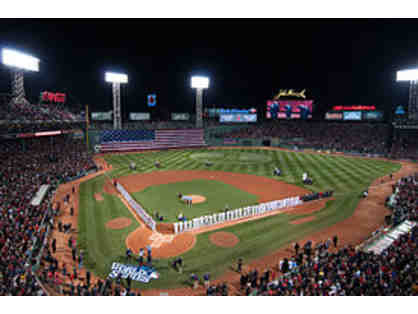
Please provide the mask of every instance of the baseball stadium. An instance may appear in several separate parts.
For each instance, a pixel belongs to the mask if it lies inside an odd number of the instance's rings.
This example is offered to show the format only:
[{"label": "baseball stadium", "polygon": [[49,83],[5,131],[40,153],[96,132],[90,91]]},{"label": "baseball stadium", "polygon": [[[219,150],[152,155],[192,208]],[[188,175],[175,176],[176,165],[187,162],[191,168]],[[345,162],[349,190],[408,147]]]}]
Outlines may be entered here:
[{"label": "baseball stadium", "polygon": [[103,72],[104,85],[110,93],[111,111],[75,99],[69,90],[52,91],[38,90],[39,100],[30,100],[24,89],[38,87],[24,84],[25,79],[43,71],[41,57],[2,47],[2,69],[12,74],[11,89],[0,98],[0,295],[97,296],[129,295],[134,296],[243,296],[418,295],[416,262],[418,173],[418,92],[416,70],[401,70],[396,73],[398,81],[409,81],[409,104],[394,106],[393,114],[387,115],[379,105],[335,105],[318,115],[320,105],[309,89],[278,87],[262,104],[243,107],[207,104],[206,97],[217,78],[194,74],[187,77],[187,88],[193,90],[193,107],[187,112],[170,111],[167,119],[155,118],[153,108],[160,105],[159,92],[150,92],[145,99],[149,110],[131,111],[122,105],[127,95],[126,86],[134,80],[124,72]]}]

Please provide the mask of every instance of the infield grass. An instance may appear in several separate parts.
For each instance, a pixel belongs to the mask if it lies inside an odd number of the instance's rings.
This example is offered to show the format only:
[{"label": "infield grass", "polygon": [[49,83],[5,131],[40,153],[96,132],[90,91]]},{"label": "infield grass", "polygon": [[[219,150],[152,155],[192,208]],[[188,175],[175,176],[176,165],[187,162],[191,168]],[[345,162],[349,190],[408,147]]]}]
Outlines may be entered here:
[{"label": "infield grass", "polygon": [[[179,213],[182,212],[185,217],[189,220],[198,217],[223,211],[227,205],[231,209],[258,204],[258,196],[243,191],[231,185],[214,180],[192,180],[188,181],[150,186],[142,191],[131,194],[143,207],[150,215],[154,216],[155,210],[164,217],[163,222],[176,222]],[[184,201],[180,200],[176,195],[180,192],[187,195],[201,195],[207,199],[204,203],[194,204],[190,207],[185,205]]]},{"label": "infield grass", "polygon": [[[198,235],[195,247],[183,255],[184,263],[184,271],[181,276],[170,267],[170,259],[155,260],[154,266],[160,273],[160,278],[152,281],[148,284],[134,283],[134,287],[147,288],[170,288],[189,283],[189,276],[192,271],[200,276],[209,271],[214,279],[235,264],[238,257],[243,257],[245,263],[268,254],[291,242],[350,217],[358,203],[361,192],[365,189],[377,178],[396,171],[400,168],[400,164],[378,160],[354,158],[342,156],[318,155],[302,153],[253,149],[210,150],[202,149],[105,156],[106,161],[114,166],[114,170],[110,173],[110,177],[119,177],[134,173],[142,173],[158,170],[153,166],[156,159],[160,160],[164,170],[212,170],[254,174],[268,177],[307,188],[313,191],[335,190],[334,200],[328,201],[326,207],[315,213],[316,219],[303,224],[291,225],[290,221],[301,218],[308,215],[293,216],[286,214],[281,214],[251,221],[222,229],[222,231],[233,232],[240,240],[239,244],[232,248],[215,247],[209,240],[210,232]],[[104,175],[80,184],[79,244],[87,251],[86,261],[88,268],[98,275],[104,277],[109,273],[112,262],[128,263],[125,259],[125,237],[138,226],[134,223],[127,228],[118,231],[107,229],[104,225],[110,219],[121,216],[133,218],[128,210],[117,197],[103,193],[105,200],[99,203],[93,198],[94,193],[102,193]],[[300,183],[302,174],[307,171],[314,180],[313,186],[304,186]],[[272,169],[276,166],[280,167],[283,173],[282,177],[272,177]],[[132,161],[137,164],[137,171],[131,171],[128,164]],[[207,159],[215,163],[210,168],[205,165]],[[173,190],[175,196],[179,190]],[[212,161],[211,154],[216,154]]]}]

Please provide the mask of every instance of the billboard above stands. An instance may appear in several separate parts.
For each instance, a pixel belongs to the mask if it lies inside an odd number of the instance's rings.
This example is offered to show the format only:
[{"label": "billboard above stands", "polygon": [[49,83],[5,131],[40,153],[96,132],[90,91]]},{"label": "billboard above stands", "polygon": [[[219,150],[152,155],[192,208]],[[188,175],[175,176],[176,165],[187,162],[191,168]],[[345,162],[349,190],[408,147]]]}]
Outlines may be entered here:
[{"label": "billboard above stands", "polygon": [[229,123],[242,123],[257,122],[257,114],[222,114],[218,117],[220,117],[220,122]]},{"label": "billboard above stands", "polygon": [[268,100],[267,103],[267,110],[266,117],[270,119],[311,119],[312,117],[313,104],[313,100]]},{"label": "billboard above stands", "polygon": [[108,111],[110,112],[92,112],[91,114],[92,120],[97,120],[101,121],[112,120],[112,111]]},{"label": "billboard above stands", "polygon": [[376,110],[376,106],[372,105],[371,106],[361,105],[353,105],[351,106],[333,106],[333,111],[372,111]]},{"label": "billboard above stands", "polygon": [[135,113],[131,112],[129,115],[130,120],[150,120],[150,113]]},{"label": "billboard above stands", "polygon": [[206,113],[209,118],[216,118],[220,116],[222,114],[255,114],[257,113],[257,109],[253,108],[247,109],[235,109],[215,108],[205,108],[205,115]]},{"label": "billboard above stands", "polygon": [[64,93],[43,92],[42,92],[41,95],[41,101],[46,102],[65,103],[66,101],[66,94]]},{"label": "billboard above stands", "polygon": [[358,121],[362,120],[362,112],[360,111],[346,111],[344,112],[343,113],[343,120]]},{"label": "billboard above stands", "polygon": [[343,118],[343,113],[339,112],[327,112],[325,116],[325,119],[328,120],[342,120]]},{"label": "billboard above stands", "polygon": [[190,119],[190,114],[188,113],[171,113],[171,119],[174,120],[180,120],[185,121]]},{"label": "billboard above stands", "polygon": [[368,112],[364,112],[363,115],[363,119],[366,120],[383,120],[383,112],[379,111],[372,111]]}]

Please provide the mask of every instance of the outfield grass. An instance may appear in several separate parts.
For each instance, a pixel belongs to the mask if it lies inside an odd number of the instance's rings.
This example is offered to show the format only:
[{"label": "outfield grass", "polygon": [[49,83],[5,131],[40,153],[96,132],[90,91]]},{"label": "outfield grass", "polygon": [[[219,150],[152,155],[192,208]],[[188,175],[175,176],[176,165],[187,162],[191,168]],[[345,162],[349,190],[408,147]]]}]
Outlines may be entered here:
[{"label": "outfield grass", "polygon": [[[115,167],[110,174],[113,178],[135,173],[155,171],[154,160],[159,159],[166,170],[212,170],[254,174],[272,178],[301,186],[300,182],[302,174],[307,171],[314,179],[314,185],[304,187],[316,191],[335,190],[335,200],[329,201],[324,209],[315,213],[316,219],[300,225],[290,225],[290,221],[301,218],[307,215],[294,216],[282,214],[248,222],[223,229],[237,235],[241,242],[236,247],[227,249],[214,246],[208,239],[211,232],[198,235],[195,247],[184,255],[184,272],[181,276],[169,267],[170,259],[155,260],[155,266],[160,273],[160,279],[152,281],[148,284],[134,283],[137,288],[170,288],[187,283],[191,272],[196,272],[199,276],[208,271],[215,277],[221,274],[235,263],[238,257],[243,257],[245,262],[264,256],[290,242],[295,241],[309,234],[332,225],[351,216],[359,200],[359,194],[377,178],[398,170],[401,165],[391,162],[338,156],[306,154],[293,152],[258,150],[230,150],[214,151],[201,149],[197,150],[166,151],[139,154],[117,155],[105,156],[106,161]],[[136,222],[128,228],[117,231],[106,229],[103,225],[111,218],[121,216],[132,217],[129,211],[116,197],[104,194],[105,202],[95,202],[93,194],[102,191],[104,176],[80,184],[80,209],[79,222],[81,246],[87,250],[87,265],[95,273],[104,277],[109,273],[111,263],[116,261],[125,262],[125,238],[136,226]],[[272,169],[276,166],[280,167],[283,173],[282,177],[271,177]],[[137,171],[130,171],[129,166],[130,161],[137,163]],[[208,168],[204,165],[206,160],[213,161],[214,165]]]},{"label": "outfield grass", "polygon": [[[231,209],[254,205],[258,203],[258,196],[248,193],[228,184],[214,180],[205,180],[201,179],[167,184],[163,184],[151,186],[139,192],[131,194],[152,217],[156,211],[165,218],[163,222],[176,222],[179,213],[182,212],[185,217],[189,220],[194,218],[219,212],[224,210],[226,205]],[[178,192],[189,195],[200,195],[205,197],[206,201],[198,204],[194,204],[190,207],[186,206],[184,202],[177,197]]]}]

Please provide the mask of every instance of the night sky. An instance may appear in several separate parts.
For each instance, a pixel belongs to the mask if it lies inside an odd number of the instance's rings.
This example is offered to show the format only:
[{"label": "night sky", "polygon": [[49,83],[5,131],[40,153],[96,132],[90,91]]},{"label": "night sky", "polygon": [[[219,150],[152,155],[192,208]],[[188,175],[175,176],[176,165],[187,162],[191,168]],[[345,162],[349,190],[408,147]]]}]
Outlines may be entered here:
[{"label": "night sky", "polygon": [[[375,105],[381,110],[390,110],[392,105],[408,103],[408,83],[395,83],[396,70],[418,66],[418,22],[412,19],[392,20],[335,20],[309,19],[245,20],[241,19],[225,20],[182,20],[178,19],[146,20],[74,20],[0,20],[0,46],[22,50],[41,59],[40,73],[27,73],[25,83],[28,98],[35,103],[41,90],[67,92],[70,100],[90,105],[93,111],[112,110],[112,93],[110,84],[104,82],[104,71],[121,71],[129,74],[129,84],[122,89],[122,110],[126,118],[128,111],[141,112],[147,111],[146,94],[153,92],[157,93],[158,101],[156,113],[168,116],[168,112],[194,112],[194,92],[190,87],[190,75],[195,74],[209,75],[211,81],[209,90],[205,93],[204,104],[215,104],[224,107],[264,108],[266,101],[281,89],[307,89],[307,96],[315,100],[315,113],[322,113],[334,105],[350,105],[354,104]],[[9,92],[10,78],[7,68],[0,65],[0,92]]]}]

